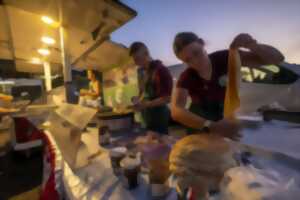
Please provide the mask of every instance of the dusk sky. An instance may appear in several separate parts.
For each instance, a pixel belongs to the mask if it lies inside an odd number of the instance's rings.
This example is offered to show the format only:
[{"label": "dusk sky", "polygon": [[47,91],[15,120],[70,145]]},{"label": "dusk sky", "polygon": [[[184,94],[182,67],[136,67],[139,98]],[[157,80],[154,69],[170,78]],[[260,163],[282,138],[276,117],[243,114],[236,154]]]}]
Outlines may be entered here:
[{"label": "dusk sky", "polygon": [[206,41],[208,52],[227,48],[236,34],[243,32],[249,33],[260,42],[270,44],[276,47],[282,51],[286,57],[286,61],[300,64],[300,0],[199,0],[121,0],[126,4],[134,9],[138,12],[138,16],[111,35],[113,40],[128,46],[136,40],[145,42],[148,46],[154,59],[160,59],[167,65],[177,64],[180,61],[173,55],[172,44],[173,40],[176,33],[182,31],[192,31],[196,33]]}]

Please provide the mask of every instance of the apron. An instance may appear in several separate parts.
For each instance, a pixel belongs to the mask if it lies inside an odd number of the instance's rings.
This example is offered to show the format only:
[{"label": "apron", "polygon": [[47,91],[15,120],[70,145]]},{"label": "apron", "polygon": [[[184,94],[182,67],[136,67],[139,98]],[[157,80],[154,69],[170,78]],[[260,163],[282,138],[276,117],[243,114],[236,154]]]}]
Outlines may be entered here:
[{"label": "apron", "polygon": [[[89,85],[89,92],[93,92],[92,93],[96,92],[95,88],[95,84],[98,84],[97,80],[96,82],[90,82]],[[88,97],[88,99],[95,100],[98,98],[96,97]]]},{"label": "apron", "polygon": [[[169,109],[166,104],[161,106],[154,107],[150,108],[147,108],[142,111],[142,116],[144,120],[146,125],[146,129],[149,130],[160,133],[161,134],[168,134],[168,128],[170,113]],[[153,76],[154,70],[151,70],[149,74],[149,78],[147,80],[145,84],[144,93],[144,99],[147,100],[153,100],[157,98],[157,96],[155,93],[155,84],[153,80]]]},{"label": "apron", "polygon": [[[213,100],[206,98],[208,97],[203,96],[202,99],[201,103],[192,103],[189,108],[189,111],[207,120],[214,121],[218,121],[222,119],[223,119],[224,107],[224,101],[220,100]],[[223,75],[219,77],[218,76],[216,85],[217,84],[222,87],[225,87],[226,83],[222,83],[225,81],[220,81],[224,79],[226,80],[226,78],[222,78],[225,76]],[[196,129],[188,127],[187,129],[187,133],[190,134],[192,134],[196,132],[199,133],[199,131],[202,132],[203,130]]]}]

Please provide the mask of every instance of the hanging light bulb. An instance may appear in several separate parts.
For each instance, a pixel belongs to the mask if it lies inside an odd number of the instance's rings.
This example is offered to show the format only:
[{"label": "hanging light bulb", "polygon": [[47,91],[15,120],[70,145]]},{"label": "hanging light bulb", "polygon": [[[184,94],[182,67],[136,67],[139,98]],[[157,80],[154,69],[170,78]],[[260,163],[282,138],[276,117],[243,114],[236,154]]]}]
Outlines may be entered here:
[{"label": "hanging light bulb", "polygon": [[39,54],[44,55],[42,56],[46,56],[50,55],[50,51],[48,49],[42,48],[37,50]]},{"label": "hanging light bulb", "polygon": [[51,45],[55,44],[56,41],[52,38],[47,36],[43,36],[41,39],[42,42],[46,44]]}]

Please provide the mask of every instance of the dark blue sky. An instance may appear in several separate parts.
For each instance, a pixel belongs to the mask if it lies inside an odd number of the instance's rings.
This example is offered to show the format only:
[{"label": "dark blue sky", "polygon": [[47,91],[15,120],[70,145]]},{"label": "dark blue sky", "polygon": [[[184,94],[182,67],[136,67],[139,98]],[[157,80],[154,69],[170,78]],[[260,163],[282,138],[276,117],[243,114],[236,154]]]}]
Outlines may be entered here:
[{"label": "dark blue sky", "polygon": [[260,42],[274,45],[284,53],[287,61],[294,63],[300,63],[300,0],[121,0],[126,4],[134,9],[138,12],[138,16],[130,22],[111,35],[113,40],[129,46],[132,42],[137,40],[145,42],[149,47],[153,58],[158,58],[162,60],[168,65],[175,64],[179,62],[173,54],[172,47],[172,42],[176,33],[182,31],[192,31],[196,33],[206,41],[208,52],[211,52],[215,50],[227,48],[234,36],[242,32],[248,32]]}]

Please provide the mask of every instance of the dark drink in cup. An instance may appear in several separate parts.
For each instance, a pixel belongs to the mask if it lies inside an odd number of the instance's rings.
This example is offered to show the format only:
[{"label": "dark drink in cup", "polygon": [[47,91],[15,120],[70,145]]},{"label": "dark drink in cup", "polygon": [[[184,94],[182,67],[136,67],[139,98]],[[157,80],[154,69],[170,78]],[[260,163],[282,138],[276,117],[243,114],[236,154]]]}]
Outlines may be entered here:
[{"label": "dark drink in cup", "polygon": [[129,189],[130,190],[136,188],[138,185],[138,176],[140,169],[140,165],[141,163],[139,159],[135,158],[125,157],[121,162],[122,172],[123,170],[122,182],[125,188]]},{"label": "dark drink in cup", "polygon": [[129,169],[124,169],[123,173],[124,177],[122,177],[126,180],[122,180],[126,182],[122,184],[124,184],[126,188],[131,189],[133,189],[137,187],[138,185],[138,168],[136,167],[137,168]]},{"label": "dark drink in cup", "polygon": [[99,141],[100,146],[102,146],[109,145],[110,143],[110,131],[108,126],[103,126],[98,129]]},{"label": "dark drink in cup", "polygon": [[120,164],[121,160],[125,157],[127,150],[125,147],[119,147],[112,149],[109,154],[110,156],[111,164],[114,174],[117,176],[121,175],[122,172]]}]

